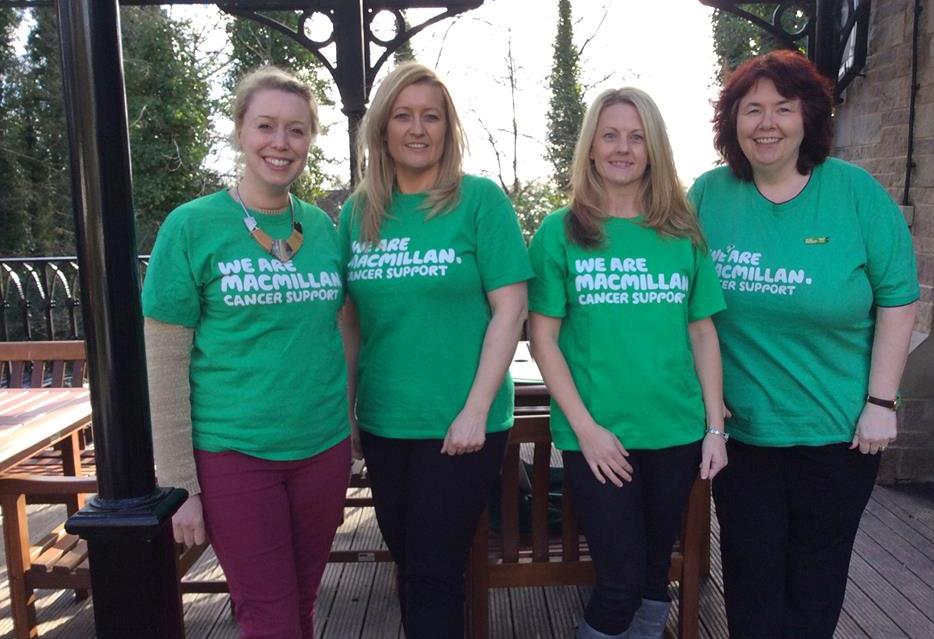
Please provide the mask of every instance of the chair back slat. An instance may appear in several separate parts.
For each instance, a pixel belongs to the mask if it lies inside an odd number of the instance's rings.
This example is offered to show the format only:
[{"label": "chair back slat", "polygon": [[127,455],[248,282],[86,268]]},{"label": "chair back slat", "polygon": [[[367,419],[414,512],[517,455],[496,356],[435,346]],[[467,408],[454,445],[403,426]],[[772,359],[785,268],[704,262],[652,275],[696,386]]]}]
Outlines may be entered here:
[{"label": "chair back slat", "polygon": [[[63,387],[68,383],[75,388],[83,385],[86,368],[86,356],[84,341],[49,341],[47,342],[0,342],[0,369],[9,370],[9,379],[0,377],[0,382],[4,382],[11,388],[22,388],[25,382],[31,387]],[[71,376],[67,375],[70,368]]]}]

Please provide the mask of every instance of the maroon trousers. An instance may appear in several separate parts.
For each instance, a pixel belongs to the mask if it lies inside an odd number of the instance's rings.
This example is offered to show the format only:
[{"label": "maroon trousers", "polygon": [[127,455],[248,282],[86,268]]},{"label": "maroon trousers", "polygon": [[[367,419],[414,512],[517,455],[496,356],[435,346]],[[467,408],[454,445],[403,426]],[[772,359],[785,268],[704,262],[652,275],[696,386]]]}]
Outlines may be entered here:
[{"label": "maroon trousers", "polygon": [[234,452],[213,453],[196,450],[195,455],[207,533],[227,579],[242,639],[314,639],[314,607],[318,589],[336,529],[341,521],[350,471],[350,447],[349,439],[311,458],[295,461],[269,461]]}]

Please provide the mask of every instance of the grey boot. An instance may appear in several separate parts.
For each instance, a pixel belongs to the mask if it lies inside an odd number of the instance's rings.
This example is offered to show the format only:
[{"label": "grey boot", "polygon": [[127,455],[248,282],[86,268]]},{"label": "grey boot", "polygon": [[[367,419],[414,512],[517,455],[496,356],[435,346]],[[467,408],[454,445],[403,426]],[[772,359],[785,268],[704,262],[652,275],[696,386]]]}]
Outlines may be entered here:
[{"label": "grey boot", "polygon": [[581,618],[579,622],[575,636],[575,639],[629,639],[629,629],[619,634],[609,635],[598,631],[592,627],[582,618]]},{"label": "grey boot", "polygon": [[628,631],[627,639],[663,639],[666,623],[671,605],[670,601],[666,602],[643,599],[641,604],[634,616]]}]

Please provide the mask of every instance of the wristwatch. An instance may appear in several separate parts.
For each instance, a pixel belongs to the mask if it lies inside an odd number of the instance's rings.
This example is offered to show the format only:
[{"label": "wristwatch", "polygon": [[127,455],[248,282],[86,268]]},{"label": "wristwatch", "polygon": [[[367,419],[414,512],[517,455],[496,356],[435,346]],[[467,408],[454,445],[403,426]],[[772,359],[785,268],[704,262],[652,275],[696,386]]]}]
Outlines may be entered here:
[{"label": "wristwatch", "polygon": [[888,400],[875,397],[871,395],[867,394],[865,400],[868,404],[869,403],[896,411],[901,405],[901,397],[897,394],[894,400]]}]

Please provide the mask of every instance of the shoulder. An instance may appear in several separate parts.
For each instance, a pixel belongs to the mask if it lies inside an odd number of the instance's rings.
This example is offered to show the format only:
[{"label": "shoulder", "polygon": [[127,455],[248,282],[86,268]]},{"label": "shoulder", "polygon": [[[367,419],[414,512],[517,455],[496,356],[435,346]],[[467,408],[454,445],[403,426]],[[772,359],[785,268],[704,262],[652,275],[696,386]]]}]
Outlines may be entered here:
[{"label": "shoulder", "polygon": [[690,189],[691,192],[702,191],[709,188],[722,187],[734,187],[743,183],[735,175],[728,165],[723,165],[708,171],[699,176]]},{"label": "shoulder", "polygon": [[566,220],[570,211],[569,207],[563,207],[547,214],[543,219],[538,229],[534,236],[553,242],[562,242],[566,241]]},{"label": "shoulder", "polygon": [[835,182],[847,185],[859,190],[886,191],[875,177],[862,167],[838,158],[829,157],[814,170],[819,171],[821,182]]},{"label": "shoulder", "polygon": [[226,191],[223,190],[191,200],[180,205],[168,214],[160,227],[160,232],[184,232],[193,225],[202,225],[210,220],[214,215],[228,213],[235,204]]},{"label": "shoulder", "polygon": [[461,179],[461,188],[465,191],[486,192],[497,191],[502,193],[502,190],[494,181],[488,177],[470,174],[464,174]]},{"label": "shoulder", "polygon": [[329,214],[319,207],[315,205],[296,198],[295,197],[296,209],[301,211],[302,220],[304,224],[315,225],[324,225],[334,227],[334,220]]}]

